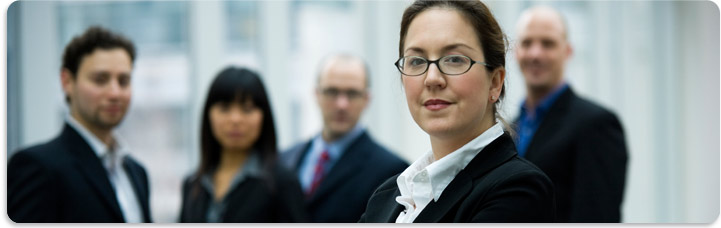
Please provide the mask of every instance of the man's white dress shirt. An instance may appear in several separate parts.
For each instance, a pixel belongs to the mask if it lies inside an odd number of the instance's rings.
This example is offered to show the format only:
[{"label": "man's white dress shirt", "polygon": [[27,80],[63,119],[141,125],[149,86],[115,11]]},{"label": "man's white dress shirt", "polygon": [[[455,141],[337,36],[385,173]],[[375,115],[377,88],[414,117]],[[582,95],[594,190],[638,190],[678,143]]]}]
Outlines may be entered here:
[{"label": "man's white dress shirt", "polygon": [[134,190],[132,183],[127,173],[123,167],[123,160],[125,156],[129,155],[129,149],[116,133],[112,133],[115,143],[114,147],[109,147],[88,130],[70,115],[68,114],[66,118],[67,123],[76,130],[89,145],[101,161],[103,165],[108,172],[108,177],[113,188],[125,221],[129,223],[142,223],[143,219],[142,210],[137,195]]}]

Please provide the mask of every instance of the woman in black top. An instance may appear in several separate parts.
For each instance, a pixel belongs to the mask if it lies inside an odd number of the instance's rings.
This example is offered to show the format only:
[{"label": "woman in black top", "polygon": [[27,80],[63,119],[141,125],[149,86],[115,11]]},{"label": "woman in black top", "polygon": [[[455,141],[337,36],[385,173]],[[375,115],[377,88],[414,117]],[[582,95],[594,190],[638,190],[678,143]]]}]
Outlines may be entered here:
[{"label": "woman in black top", "polygon": [[180,222],[306,222],[302,191],[295,177],[276,162],[276,137],[271,108],[262,82],[258,75],[248,70],[230,67],[220,72],[211,85],[203,110],[201,137],[201,159],[200,166],[196,173],[186,179],[183,185],[183,200],[180,218]]},{"label": "woman in black top", "polygon": [[429,136],[432,148],[403,172],[380,185],[371,197],[360,222],[552,222],[555,215],[553,185],[546,175],[536,167],[516,154],[515,147],[502,118],[498,115],[497,106],[504,95],[506,41],[503,32],[488,8],[478,0],[472,1],[416,1],[404,11],[401,23],[399,59],[395,64],[400,72],[409,110],[414,120]]}]

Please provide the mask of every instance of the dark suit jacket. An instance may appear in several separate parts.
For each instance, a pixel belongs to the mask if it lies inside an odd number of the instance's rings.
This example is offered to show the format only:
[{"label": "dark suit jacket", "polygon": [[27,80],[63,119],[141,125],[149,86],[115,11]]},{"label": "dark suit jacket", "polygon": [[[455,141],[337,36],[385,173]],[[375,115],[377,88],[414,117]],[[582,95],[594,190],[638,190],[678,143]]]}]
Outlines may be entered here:
[{"label": "dark suit jacket", "polygon": [[[425,207],[414,221],[414,223],[427,223],[450,222],[458,223],[469,222],[550,222],[554,221],[554,199],[552,183],[546,175],[531,163],[517,156],[515,145],[508,134],[503,134],[479,152],[466,167],[458,173],[442,193],[437,201],[432,201]],[[378,188],[370,199],[366,211],[359,222],[395,222],[404,207],[396,202],[396,197],[400,196],[396,176],[389,179]]]},{"label": "dark suit jacket", "polygon": [[[20,151],[11,158],[8,164],[7,182],[8,186],[8,214],[11,219],[16,222],[124,222],[123,216],[113,188],[108,178],[106,170],[97,155],[79,134],[69,125],[65,124],[63,131],[58,137],[47,143],[31,147]],[[149,191],[147,175],[143,166],[128,156],[124,160],[123,165],[132,183],[142,209],[143,218],[145,222],[152,222],[149,209]]]},{"label": "dark suit jacket", "polygon": [[[271,180],[266,176],[261,177],[249,176],[228,192],[225,198],[228,203],[222,218],[222,222],[235,223],[309,222],[303,203],[303,194],[299,184],[292,173],[279,165],[275,165]],[[207,222],[206,215],[212,198],[205,188],[195,184],[200,182],[198,178],[190,177],[185,180],[183,187],[183,200],[180,218],[180,222],[202,223]]]},{"label": "dark suit jacket", "polygon": [[[339,223],[357,222],[361,215],[365,211],[365,207],[374,189],[389,177],[400,173],[407,168],[408,164],[372,140],[367,132],[363,132],[355,141],[351,143],[321,182],[316,191],[306,201],[312,222]],[[284,164],[297,173],[301,162],[308,152],[312,140],[297,145],[281,155]]]},{"label": "dark suit jacket", "polygon": [[531,140],[524,158],[532,162],[547,174],[554,183],[556,192],[558,222],[621,222],[620,208],[623,197],[627,163],[627,151],[622,127],[618,119],[613,113],[578,96],[568,87],[567,91],[562,93],[551,107]]}]

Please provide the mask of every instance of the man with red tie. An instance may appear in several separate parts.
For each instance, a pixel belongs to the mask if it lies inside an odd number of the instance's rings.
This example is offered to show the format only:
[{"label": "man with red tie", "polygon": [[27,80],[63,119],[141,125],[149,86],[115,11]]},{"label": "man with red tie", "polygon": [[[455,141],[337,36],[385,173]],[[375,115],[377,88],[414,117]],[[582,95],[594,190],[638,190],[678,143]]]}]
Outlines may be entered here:
[{"label": "man with red tie", "polygon": [[368,199],[379,185],[388,178],[403,171],[409,165],[373,140],[365,129],[357,122],[369,101],[369,72],[364,61],[358,57],[347,55],[336,55],[328,58],[324,61],[317,80],[316,97],[323,116],[323,131],[315,137],[297,145],[280,155],[281,161],[297,174],[302,187],[306,194],[306,203],[313,222],[357,222],[365,209]]}]

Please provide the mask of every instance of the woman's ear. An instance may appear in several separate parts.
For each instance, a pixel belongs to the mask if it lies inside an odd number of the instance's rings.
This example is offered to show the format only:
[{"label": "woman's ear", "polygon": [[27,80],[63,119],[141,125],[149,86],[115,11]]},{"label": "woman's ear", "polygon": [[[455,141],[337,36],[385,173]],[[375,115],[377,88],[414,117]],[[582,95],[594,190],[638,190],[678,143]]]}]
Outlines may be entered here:
[{"label": "woman's ear", "polygon": [[490,82],[489,99],[490,97],[492,103],[495,103],[500,97],[503,87],[505,79],[506,72],[504,67],[499,67],[494,70],[493,71],[490,80],[491,84]]}]

